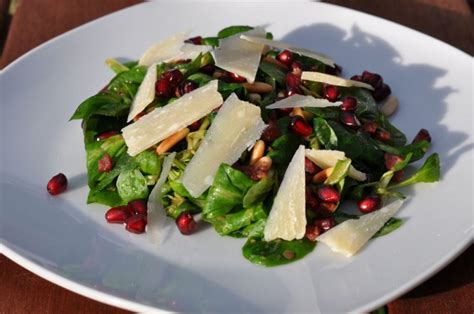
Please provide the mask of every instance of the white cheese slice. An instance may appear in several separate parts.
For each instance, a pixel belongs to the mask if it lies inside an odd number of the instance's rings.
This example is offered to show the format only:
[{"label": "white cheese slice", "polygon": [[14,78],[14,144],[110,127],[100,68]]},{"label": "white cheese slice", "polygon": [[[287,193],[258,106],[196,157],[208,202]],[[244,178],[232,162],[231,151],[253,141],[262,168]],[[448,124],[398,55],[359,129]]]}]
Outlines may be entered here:
[{"label": "white cheese slice", "polygon": [[395,214],[403,204],[403,200],[397,200],[372,213],[363,215],[358,219],[353,219],[347,220],[319,236],[316,240],[324,243],[330,247],[334,251],[342,254],[348,257],[352,256],[360,250],[366,243],[389,219],[395,215]]},{"label": "white cheese slice", "polygon": [[164,159],[161,174],[150,194],[147,203],[148,212],[147,215],[147,221],[146,232],[152,243],[158,244],[162,243],[165,237],[169,232],[171,226],[174,225],[174,221],[168,217],[162,203],[162,198],[161,189],[167,178],[172,166],[172,163],[177,153],[173,152]]},{"label": "white cheese slice", "polygon": [[221,163],[233,164],[241,155],[243,151],[253,145],[260,137],[266,126],[261,117],[261,111],[259,107],[247,102],[239,100],[235,94],[231,94],[224,103],[206,134],[196,153],[185,169],[182,180],[183,184],[192,196],[196,197],[202,194],[212,183],[215,175]]},{"label": "white cheese slice", "polygon": [[145,52],[141,57],[139,61],[139,65],[149,66],[154,63],[159,63],[171,59],[175,57],[181,53],[181,48],[184,44],[184,40],[187,38],[188,34],[187,32],[180,32],[169,37],[162,41],[155,44],[148,48]]},{"label": "white cheese slice", "polygon": [[186,60],[191,59],[189,60],[194,60],[200,54],[204,54],[211,51],[212,47],[211,46],[203,45],[196,45],[187,43],[183,43],[178,54],[175,56],[163,61],[170,62],[168,61]]},{"label": "white cheese slice", "polygon": [[[338,160],[342,160],[346,159],[345,153],[341,151],[335,150],[326,150],[306,149],[306,157],[309,159],[321,168],[324,169],[335,166]],[[351,165],[348,172],[348,176],[358,181],[365,181],[367,178],[365,173],[361,172],[356,169]]]},{"label": "white cheese slice", "polygon": [[134,156],[143,151],[203,117],[222,104],[223,100],[221,94],[217,91],[218,84],[218,80],[213,80],[204,86],[184,95],[175,101],[163,107],[155,109],[138,120],[122,129],[122,133],[128,148],[128,154]]},{"label": "white cheese slice", "polygon": [[359,87],[371,90],[375,89],[369,84],[357,81],[345,79],[340,77],[319,72],[315,72],[303,71],[301,79],[306,80],[325,83],[337,86],[348,87]]},{"label": "white cheese slice", "polygon": [[136,116],[141,112],[154,100],[155,96],[155,86],[157,78],[157,71],[156,64],[152,64],[147,70],[145,77],[140,85],[131,105],[130,111],[127,120],[128,123]]},{"label": "white cheese slice", "polygon": [[268,218],[264,228],[264,237],[265,241],[270,241],[276,239],[290,240],[303,238],[306,227],[305,183],[305,170],[304,166],[305,152],[305,147],[301,144],[293,157],[286,171],[274,201]]},{"label": "white cheese slice", "polygon": [[335,102],[331,102],[326,99],[318,99],[308,95],[303,95],[295,94],[291,96],[278,101],[266,107],[268,109],[292,108],[297,107],[311,107],[318,108],[334,106],[338,106],[343,103],[339,101]]},{"label": "white cheese slice", "polygon": [[323,54],[314,52],[310,50],[302,48],[295,47],[287,43],[281,41],[275,40],[271,40],[264,38],[250,35],[246,33],[241,35],[241,38],[250,42],[262,44],[277,48],[282,49],[288,50],[317,60],[329,66],[334,67],[335,63],[331,58]]},{"label": "white cheese slice", "polygon": [[[246,78],[249,83],[253,83],[254,82],[259,65],[261,56],[264,46],[264,44],[250,42],[240,38],[241,33],[219,40],[219,46],[213,53],[216,66],[217,66],[225,70]],[[255,28],[244,33],[250,35],[257,37],[264,37],[266,34],[265,30],[261,28]]]}]

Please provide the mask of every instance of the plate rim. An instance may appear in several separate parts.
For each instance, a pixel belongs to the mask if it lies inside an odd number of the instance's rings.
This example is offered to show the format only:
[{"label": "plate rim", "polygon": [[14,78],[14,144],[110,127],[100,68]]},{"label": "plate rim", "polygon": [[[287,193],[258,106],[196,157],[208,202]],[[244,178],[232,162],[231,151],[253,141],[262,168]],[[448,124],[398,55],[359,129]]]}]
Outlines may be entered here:
[{"label": "plate rim", "polygon": [[[68,290],[101,303],[132,311],[163,313],[171,313],[165,310],[133,301],[108,293],[100,291],[60,275],[46,268],[4,243],[0,243],[0,253],[17,264],[38,276]],[[397,298],[418,285],[432,277],[464,252],[472,244],[474,235],[474,229],[470,228],[465,238],[455,247],[450,250],[439,260],[434,263],[428,268],[389,293],[371,302],[352,310],[352,312],[367,312],[378,308]],[[44,42],[23,54],[17,58],[0,70],[0,76],[4,76],[9,71],[26,58],[47,46],[73,33],[101,22],[110,16],[140,6],[152,5],[157,6],[162,4],[159,2],[142,2],[114,11],[62,33]],[[316,1],[304,1],[299,3],[328,6],[353,13],[365,15],[396,27],[400,27],[406,31],[416,33],[453,50],[453,52],[471,59],[474,58],[466,52],[452,45],[430,35],[393,21],[364,12],[334,4]],[[211,3],[214,1],[192,1],[199,2]],[[234,4],[237,1],[227,1]],[[180,4],[175,2],[173,5]]]}]

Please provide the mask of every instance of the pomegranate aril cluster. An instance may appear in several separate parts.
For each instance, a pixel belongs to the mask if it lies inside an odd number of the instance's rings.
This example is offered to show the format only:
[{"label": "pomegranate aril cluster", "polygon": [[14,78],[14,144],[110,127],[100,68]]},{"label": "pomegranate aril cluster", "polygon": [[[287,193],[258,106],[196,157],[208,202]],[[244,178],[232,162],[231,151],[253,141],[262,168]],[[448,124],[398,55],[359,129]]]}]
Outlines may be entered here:
[{"label": "pomegranate aril cluster", "polygon": [[305,237],[309,240],[314,242],[318,236],[334,227],[335,226],[335,222],[333,218],[329,217],[330,218],[317,219],[313,222],[307,225],[306,228]]},{"label": "pomegranate aril cluster", "polygon": [[143,200],[133,200],[135,201],[130,201],[127,205],[114,207],[109,209],[105,214],[105,219],[110,223],[116,223],[125,224],[125,229],[130,232],[139,234],[144,232],[147,224],[147,203]]},{"label": "pomegranate aril cluster", "polygon": [[359,81],[366,83],[370,85],[374,88],[373,95],[374,99],[379,102],[387,98],[391,94],[391,90],[389,86],[383,82],[383,78],[378,74],[367,71],[363,71],[362,75],[356,75],[351,78],[352,80]]},{"label": "pomegranate aril cluster", "polygon": [[179,70],[175,69],[175,70],[168,71],[162,74],[161,77],[157,81],[155,85],[156,95],[161,98],[169,98],[176,94],[176,89],[180,83],[184,80],[184,75]]}]

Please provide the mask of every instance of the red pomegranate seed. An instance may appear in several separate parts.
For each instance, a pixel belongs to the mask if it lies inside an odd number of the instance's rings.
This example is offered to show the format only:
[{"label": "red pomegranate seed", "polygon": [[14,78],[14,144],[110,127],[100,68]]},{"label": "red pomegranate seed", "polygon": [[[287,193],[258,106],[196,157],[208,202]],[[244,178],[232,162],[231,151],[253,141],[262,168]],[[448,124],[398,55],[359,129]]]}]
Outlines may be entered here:
[{"label": "red pomegranate seed", "polygon": [[333,218],[326,218],[322,219],[319,219],[314,222],[314,226],[315,224],[322,232],[323,233],[335,226],[335,222]]},{"label": "red pomegranate seed", "polygon": [[374,99],[378,102],[382,101],[383,100],[388,97],[391,93],[391,89],[390,88],[387,84],[383,84],[382,87],[376,89],[373,94]]},{"label": "red pomegranate seed", "polygon": [[129,208],[134,212],[138,214],[146,214],[147,212],[147,203],[143,200],[133,200],[128,203]]},{"label": "red pomegranate seed", "polygon": [[385,162],[385,166],[387,170],[389,170],[393,169],[396,164],[404,160],[403,159],[403,158],[399,156],[387,153],[385,153],[384,156]]},{"label": "red pomegranate seed", "polygon": [[146,219],[144,215],[134,215],[128,218],[127,218],[125,222],[127,231],[138,234],[145,232],[146,225],[147,223]]},{"label": "red pomegranate seed", "polygon": [[128,218],[132,215],[128,206],[117,206],[119,207],[114,207],[109,209],[105,214],[105,219],[110,223],[124,223],[126,220]]},{"label": "red pomegranate seed", "polygon": [[231,72],[228,73],[228,77],[230,77],[233,82],[238,83],[242,83],[246,82],[246,78],[243,77]]},{"label": "red pomegranate seed", "polygon": [[312,134],[313,130],[313,129],[310,124],[305,121],[301,116],[293,116],[291,120],[290,127],[291,130],[295,133],[304,137],[306,137]]},{"label": "red pomegranate seed", "polygon": [[197,230],[197,224],[194,219],[192,215],[188,212],[186,211],[187,212],[183,212],[177,217],[176,222],[176,224],[180,232],[184,235],[189,235],[193,233]]},{"label": "red pomegranate seed", "polygon": [[431,137],[428,131],[429,130],[427,130],[423,128],[417,134],[413,140],[412,143],[417,143],[424,140],[431,143]]},{"label": "red pomegranate seed", "polygon": [[320,169],[317,165],[307,158],[305,158],[305,171],[310,174],[313,175],[317,172],[321,170]]},{"label": "red pomegranate seed", "polygon": [[292,73],[288,73],[285,79],[287,90],[298,89],[300,84],[300,77]]},{"label": "red pomegranate seed", "polygon": [[352,128],[357,129],[361,124],[354,113],[353,112],[343,111],[341,114],[341,122],[345,125]]},{"label": "red pomegranate seed", "polygon": [[162,78],[166,80],[172,86],[170,87],[175,87],[184,80],[184,76],[180,70],[176,69],[164,73],[163,75],[162,73]]},{"label": "red pomegranate seed", "polygon": [[53,195],[57,195],[65,191],[67,187],[68,182],[66,177],[64,174],[60,173],[51,178],[48,182],[47,185],[47,190],[49,194]]},{"label": "red pomegranate seed", "polygon": [[305,238],[306,238],[310,241],[315,242],[317,237],[322,233],[320,228],[317,226],[313,224],[309,225],[309,223],[306,227]]},{"label": "red pomegranate seed", "polygon": [[158,79],[155,85],[156,94],[158,97],[165,98],[169,98],[172,94],[172,88],[169,82],[165,79]]},{"label": "red pomegranate seed", "polygon": [[364,71],[362,74],[362,81],[368,84],[369,84],[376,89],[379,88],[381,88],[383,84],[383,80],[381,76],[379,74],[368,72],[370,71]]},{"label": "red pomegranate seed", "polygon": [[377,196],[367,196],[358,202],[358,206],[359,210],[363,213],[369,213],[375,210],[380,208],[381,202],[380,198]]},{"label": "red pomegranate seed", "polygon": [[281,136],[281,132],[276,123],[276,121],[272,120],[271,119],[268,125],[264,130],[262,133],[261,138],[263,140],[267,143],[273,142],[275,140],[279,137]]},{"label": "red pomegranate seed", "polygon": [[385,142],[387,142],[391,140],[391,133],[386,130],[379,128],[378,128],[375,134],[375,137],[379,140]]},{"label": "red pomegranate seed", "polygon": [[331,217],[332,213],[337,209],[337,205],[336,203],[328,202],[320,202],[320,203],[317,210],[318,214],[322,217]]},{"label": "red pomegranate seed", "polygon": [[348,96],[342,99],[341,111],[350,111],[352,112],[356,110],[357,106],[357,99],[351,96]]},{"label": "red pomegranate seed", "polygon": [[206,65],[201,68],[200,67],[200,71],[206,74],[211,75],[215,72],[215,66],[213,64],[210,64]]},{"label": "red pomegranate seed", "polygon": [[288,50],[283,50],[285,51],[280,52],[277,57],[278,60],[288,66],[290,65],[293,60],[293,54],[292,52]]},{"label": "red pomegranate seed", "polygon": [[305,197],[306,203],[306,207],[312,210],[316,210],[318,206],[318,199],[317,199],[309,188],[306,189]]},{"label": "red pomegranate seed", "polygon": [[176,93],[175,93],[177,97],[181,97],[183,95],[191,92],[197,88],[198,88],[198,83],[195,82],[190,80],[186,80],[182,82],[181,82],[177,88],[176,89]]},{"label": "red pomegranate seed", "polygon": [[202,120],[197,120],[199,121],[196,121],[189,125],[188,127],[192,132],[197,131],[200,127],[202,123]]},{"label": "red pomegranate seed", "polygon": [[363,123],[362,130],[367,133],[372,135],[373,134],[377,131],[378,125],[375,121],[367,121]]},{"label": "red pomegranate seed", "polygon": [[332,85],[326,85],[324,90],[325,92],[325,98],[330,101],[333,102],[337,101],[339,97],[339,91],[337,87]]},{"label": "red pomegranate seed", "polygon": [[104,132],[96,136],[97,140],[104,140],[108,138],[118,134],[118,131],[112,130],[110,131]]},{"label": "red pomegranate seed", "polygon": [[100,173],[109,172],[113,167],[113,163],[112,159],[108,153],[105,153],[103,157],[98,161],[98,172]]},{"label": "red pomegranate seed", "polygon": [[318,196],[323,202],[327,202],[336,203],[340,201],[340,195],[338,191],[332,186],[328,185],[325,185],[320,187],[317,191]]},{"label": "red pomegranate seed", "polygon": [[191,43],[197,45],[202,45],[202,40],[203,38],[201,36],[198,36],[190,38],[185,41],[187,43]]},{"label": "red pomegranate seed", "polygon": [[303,66],[301,62],[297,61],[293,61],[290,66],[290,69],[291,73],[299,78],[301,78],[302,73],[303,69]]}]

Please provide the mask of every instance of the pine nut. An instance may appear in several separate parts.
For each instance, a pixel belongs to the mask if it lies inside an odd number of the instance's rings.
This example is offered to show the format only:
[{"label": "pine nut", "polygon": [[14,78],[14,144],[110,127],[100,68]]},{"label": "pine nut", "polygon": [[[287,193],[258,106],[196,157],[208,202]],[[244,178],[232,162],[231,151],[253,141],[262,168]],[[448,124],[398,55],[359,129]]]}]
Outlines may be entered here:
[{"label": "pine nut", "polygon": [[257,82],[251,83],[245,82],[247,83],[242,83],[242,86],[252,93],[260,93],[258,94],[265,93],[270,93],[273,89],[273,87],[269,84],[261,82]]},{"label": "pine nut", "polygon": [[389,117],[390,116],[397,110],[399,103],[397,97],[390,95],[386,100],[379,108],[379,112],[385,116],[385,117]]},{"label": "pine nut", "polygon": [[251,156],[250,159],[250,165],[254,165],[259,159],[261,159],[264,154],[265,148],[265,142],[262,140],[258,140],[254,146],[252,150]]},{"label": "pine nut", "polygon": [[329,167],[320,171],[313,176],[312,181],[313,183],[318,184],[323,183],[331,174],[334,169],[333,167]]},{"label": "pine nut", "polygon": [[303,113],[303,109],[302,111],[301,107],[294,107],[291,113],[290,112],[290,116],[302,116],[300,117],[305,118]]},{"label": "pine nut", "polygon": [[168,151],[175,145],[189,134],[190,130],[189,128],[185,128],[181,130],[172,135],[165,139],[160,143],[156,149],[156,154],[160,155]]},{"label": "pine nut", "polygon": [[271,157],[267,156],[263,156],[265,157],[261,157],[254,165],[256,169],[264,171],[268,171],[271,167],[272,165],[272,161]]}]

